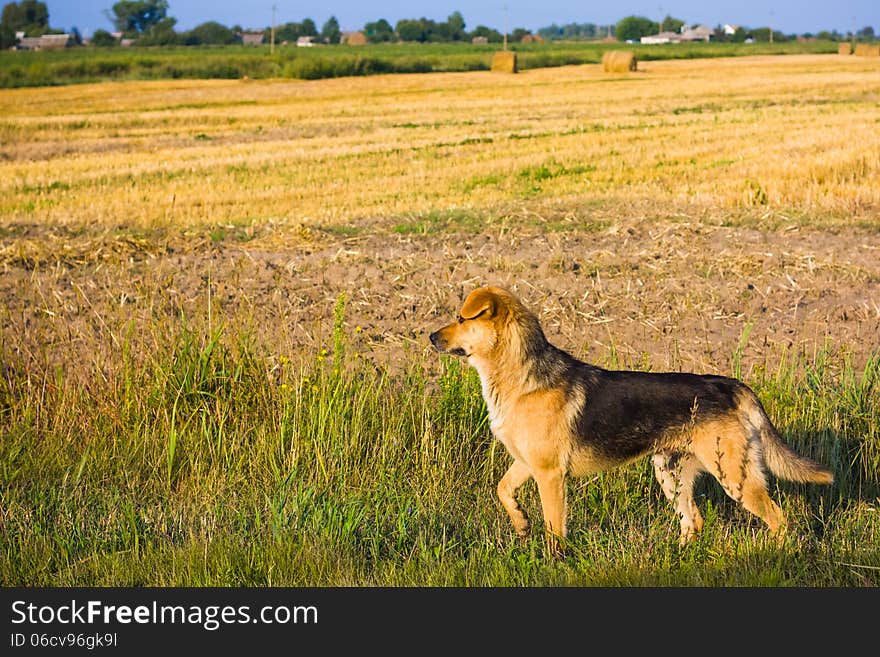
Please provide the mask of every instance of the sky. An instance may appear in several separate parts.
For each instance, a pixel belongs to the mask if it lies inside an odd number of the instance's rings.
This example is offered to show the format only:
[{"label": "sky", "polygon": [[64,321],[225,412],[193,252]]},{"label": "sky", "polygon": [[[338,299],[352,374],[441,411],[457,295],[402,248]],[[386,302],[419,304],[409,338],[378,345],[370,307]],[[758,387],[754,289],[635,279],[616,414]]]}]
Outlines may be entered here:
[{"label": "sky", "polygon": [[[442,22],[454,11],[461,11],[468,30],[482,24],[504,31],[520,27],[533,30],[552,24],[581,23],[612,24],[630,14],[646,16],[656,21],[667,15],[695,24],[732,24],[755,28],[770,26],[787,34],[837,30],[844,33],[870,26],[880,34],[880,0],[769,0],[620,0],[616,2],[576,2],[572,0],[491,0],[470,2],[438,0],[369,1],[347,0],[296,1],[284,0],[169,0],[169,15],[177,18],[177,31],[190,29],[201,23],[214,20],[228,26],[239,25],[245,28],[262,28],[271,25],[273,3],[276,23],[298,22],[307,17],[314,20],[319,29],[330,16],[335,16],[344,31],[361,29],[366,22],[384,18],[393,25],[402,18],[428,18]],[[50,26],[67,30],[75,26],[87,37],[96,29],[112,29],[112,21],[107,17],[115,0],[42,0],[48,5]]]}]

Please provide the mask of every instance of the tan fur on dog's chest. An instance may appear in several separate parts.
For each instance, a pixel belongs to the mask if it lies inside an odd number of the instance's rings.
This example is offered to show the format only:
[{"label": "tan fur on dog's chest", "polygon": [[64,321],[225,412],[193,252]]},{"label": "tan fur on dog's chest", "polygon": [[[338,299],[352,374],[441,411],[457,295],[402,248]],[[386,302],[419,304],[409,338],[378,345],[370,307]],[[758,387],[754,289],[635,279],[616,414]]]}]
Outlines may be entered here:
[{"label": "tan fur on dog's chest", "polygon": [[530,469],[554,469],[565,464],[571,447],[569,421],[566,412],[567,401],[564,394],[558,390],[532,392],[500,403],[492,415],[491,428],[494,436],[503,443],[512,456],[528,465]]},{"label": "tan fur on dog's chest", "polygon": [[570,399],[560,390],[534,392],[518,397],[515,401],[500,405],[494,410],[491,428],[494,436],[505,446],[512,457],[526,464],[532,471],[561,468],[575,476],[585,476],[603,470],[611,465],[608,460],[587,445],[574,443],[572,439],[571,424],[574,420],[573,416],[583,403],[581,398]]}]

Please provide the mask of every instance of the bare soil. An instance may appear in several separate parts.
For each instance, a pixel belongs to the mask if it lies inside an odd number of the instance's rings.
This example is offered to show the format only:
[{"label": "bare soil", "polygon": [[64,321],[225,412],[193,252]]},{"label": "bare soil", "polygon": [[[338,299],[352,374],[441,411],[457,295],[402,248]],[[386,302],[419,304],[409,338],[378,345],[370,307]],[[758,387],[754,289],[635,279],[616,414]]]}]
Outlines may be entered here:
[{"label": "bare soil", "polygon": [[346,294],[346,325],[351,351],[393,367],[421,353],[428,368],[437,365],[426,335],[454,318],[465,295],[477,285],[494,284],[512,288],[539,314],[550,341],[598,364],[730,374],[733,355],[748,324],[752,328],[743,353],[744,373],[757,364],[772,370],[787,351],[811,356],[824,347],[850,355],[856,368],[880,348],[880,234],[859,228],[817,230],[795,225],[770,229],[713,225],[701,222],[644,219],[612,222],[598,230],[543,230],[539,227],[489,228],[476,233],[402,234],[382,225],[348,237],[306,230],[240,242],[227,236],[213,241],[204,236],[161,238],[101,233],[58,233],[42,227],[18,227],[0,235],[0,290],[3,351],[37,367],[65,364],[74,371],[79,364],[118,354],[125,339],[160,346],[182,317],[197,326],[224,324],[227,337],[248,333],[272,357],[309,358],[332,345],[333,307],[340,293]]}]

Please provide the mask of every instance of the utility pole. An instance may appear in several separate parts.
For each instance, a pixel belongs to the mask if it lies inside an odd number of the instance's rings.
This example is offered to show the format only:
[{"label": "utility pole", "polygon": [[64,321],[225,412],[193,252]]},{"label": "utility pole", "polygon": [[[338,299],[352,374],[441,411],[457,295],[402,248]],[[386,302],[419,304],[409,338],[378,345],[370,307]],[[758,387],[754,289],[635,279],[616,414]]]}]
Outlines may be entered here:
[{"label": "utility pole", "polygon": [[275,38],[275,17],[276,7],[273,3],[272,10],[272,17],[270,35],[270,53],[274,54]]},{"label": "utility pole", "polygon": [[504,10],[504,23],[503,46],[503,50],[506,51],[507,49],[507,43],[508,21],[508,8],[505,4],[503,8]]},{"label": "utility pole", "polygon": [[774,14],[773,10],[770,10],[770,15],[771,21],[770,19],[769,39],[769,43],[773,44],[774,40],[774,33],[773,35],[774,30],[773,26],[774,18]]}]

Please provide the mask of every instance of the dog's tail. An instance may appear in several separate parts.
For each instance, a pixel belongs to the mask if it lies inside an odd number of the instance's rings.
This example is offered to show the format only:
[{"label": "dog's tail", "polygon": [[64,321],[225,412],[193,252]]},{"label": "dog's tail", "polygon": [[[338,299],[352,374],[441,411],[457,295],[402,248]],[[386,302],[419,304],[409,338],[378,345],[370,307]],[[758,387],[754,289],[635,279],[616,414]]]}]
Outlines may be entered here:
[{"label": "dog's tail", "polygon": [[759,399],[749,390],[748,393],[741,398],[750,424],[759,432],[765,462],[770,471],[778,477],[791,481],[808,483],[831,484],[834,479],[832,471],[811,459],[797,453],[785,442],[771,422]]}]

